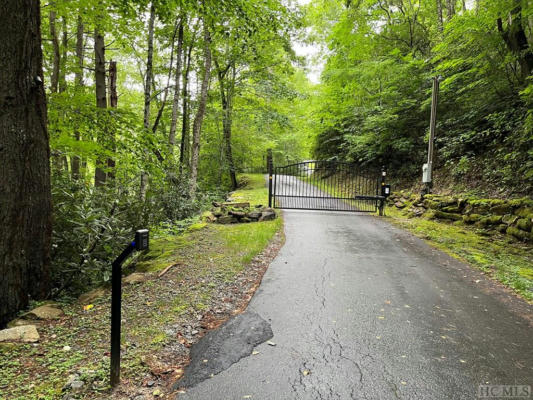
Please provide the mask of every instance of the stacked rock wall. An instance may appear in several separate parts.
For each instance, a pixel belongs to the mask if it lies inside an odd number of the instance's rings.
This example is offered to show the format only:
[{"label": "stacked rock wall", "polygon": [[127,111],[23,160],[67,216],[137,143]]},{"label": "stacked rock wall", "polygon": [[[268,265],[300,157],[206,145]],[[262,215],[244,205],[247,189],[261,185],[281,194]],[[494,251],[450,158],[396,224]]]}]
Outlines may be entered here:
[{"label": "stacked rock wall", "polygon": [[463,198],[451,196],[433,195],[427,195],[422,199],[420,195],[404,191],[391,194],[388,200],[389,205],[399,209],[410,217],[422,217],[430,219],[448,220],[457,224],[473,225],[477,227],[506,234],[523,241],[533,241],[533,199],[527,198],[510,200]]}]

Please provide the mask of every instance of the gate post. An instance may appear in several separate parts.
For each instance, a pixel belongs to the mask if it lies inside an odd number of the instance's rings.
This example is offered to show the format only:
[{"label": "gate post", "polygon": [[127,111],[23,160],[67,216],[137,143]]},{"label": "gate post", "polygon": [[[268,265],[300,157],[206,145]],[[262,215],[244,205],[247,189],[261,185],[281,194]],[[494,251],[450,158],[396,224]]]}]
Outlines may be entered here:
[{"label": "gate post", "polygon": [[272,186],[273,166],[272,155],[272,151],[271,149],[267,149],[267,162],[268,182],[268,205],[270,209],[272,206]]},{"label": "gate post", "polygon": [[384,208],[385,204],[384,191],[385,184],[386,172],[385,166],[382,166],[381,171],[381,184],[380,191],[381,197],[379,207],[379,215],[382,216],[384,215]]}]

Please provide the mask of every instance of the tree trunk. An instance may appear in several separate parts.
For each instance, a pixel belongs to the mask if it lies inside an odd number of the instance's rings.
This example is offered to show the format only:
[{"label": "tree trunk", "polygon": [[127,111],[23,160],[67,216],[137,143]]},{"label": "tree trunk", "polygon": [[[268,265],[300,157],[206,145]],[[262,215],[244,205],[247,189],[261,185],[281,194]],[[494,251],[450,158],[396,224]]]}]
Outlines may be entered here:
[{"label": "tree trunk", "polygon": [[457,0],[446,0],[447,6],[447,15],[449,21],[455,14],[455,1]]},{"label": "tree trunk", "polygon": [[[237,189],[238,183],[237,183],[235,167],[232,152],[231,138],[232,132],[232,119],[233,103],[235,80],[235,63],[230,64],[226,70],[222,70],[216,62],[221,98],[221,103],[223,115],[223,134],[225,154],[226,161],[228,165],[232,190]],[[228,72],[231,72],[230,78],[226,79]]]},{"label": "tree trunk", "polygon": [[[95,62],[95,85],[96,103],[97,107],[103,109],[107,108],[106,81],[105,56],[105,45],[104,38],[98,27],[95,27],[94,40]],[[106,174],[103,169],[104,161],[99,157],[96,162],[95,177],[95,186],[100,186],[106,182]],[[103,138],[99,137],[100,141]]]},{"label": "tree trunk", "polygon": [[510,13],[508,26],[504,29],[502,19],[498,18],[497,23],[498,29],[509,50],[515,55],[520,66],[521,73],[520,75],[521,83],[524,83],[533,71],[533,52],[528,42],[527,37],[522,22],[522,9],[520,0],[514,0],[515,7]]},{"label": "tree trunk", "polygon": [[[84,54],[84,26],[83,21],[81,16],[78,16],[77,20],[76,39],[76,51],[75,49],[77,64],[75,71],[75,84],[77,87],[81,87],[84,85],[83,76]],[[76,180],[80,178],[80,169],[81,159],[78,155],[74,155],[71,160],[71,170],[72,178]],[[80,139],[80,135],[78,130],[75,130],[74,134],[77,141],[81,140]]]},{"label": "tree trunk", "polygon": [[205,40],[204,57],[205,61],[198,109],[193,124],[193,138],[191,158],[191,163],[190,184],[189,193],[191,197],[194,197],[197,189],[197,180],[199,156],[201,131],[206,108],[211,66],[210,35],[205,20],[204,22],[204,42]]},{"label": "tree trunk", "polygon": [[60,61],[59,84],[59,90],[60,94],[66,90],[66,66],[68,50],[68,29],[66,17],[63,16],[61,20],[62,20],[62,36],[61,49],[62,51]]},{"label": "tree trunk", "polygon": [[[111,108],[117,108],[118,104],[117,83],[116,84],[117,76],[117,65],[115,61],[111,60],[109,68],[109,103]],[[107,173],[107,178],[114,181],[115,175],[115,160],[112,158],[108,158],[107,161],[108,172]],[[113,153],[117,152],[116,151],[115,134],[114,130],[111,134],[111,148]]]},{"label": "tree trunk", "polygon": [[0,161],[3,170],[0,179],[0,272],[0,326],[4,325],[21,309],[28,305],[28,296],[36,299],[45,298],[49,291],[49,273],[51,230],[51,196],[49,159],[50,155],[46,116],[46,102],[43,81],[39,1],[29,0],[1,0],[0,5],[0,83]]},{"label": "tree trunk", "polygon": [[192,50],[195,44],[192,42],[189,47],[187,54],[185,56],[185,63],[186,67],[184,72],[183,81],[182,106],[182,131],[180,151],[180,156],[179,177],[182,178],[184,171],[188,174],[189,168],[189,141],[190,143],[189,134],[189,78],[191,63]]},{"label": "tree trunk", "polygon": [[[150,9],[150,13],[148,29],[148,50],[147,57],[146,78],[144,90],[144,122],[145,134],[148,134],[150,127],[150,114],[151,96],[153,60],[153,41],[154,35],[155,13],[155,6],[153,0]],[[140,195],[141,199],[145,199],[146,194],[148,187],[148,174],[145,170],[141,172]]]},{"label": "tree trunk", "polygon": [[172,113],[169,137],[170,152],[174,152],[173,151],[175,144],[176,133],[179,103],[180,89],[180,82],[182,71],[182,56],[183,50],[184,28],[184,22],[185,17],[182,15],[180,22],[178,30],[177,60],[176,68],[175,73],[175,88],[174,93]]},{"label": "tree trunk", "polygon": [[53,50],[52,61],[52,68],[50,89],[52,93],[57,93],[58,89],[60,66],[60,53],[59,42],[56,30],[56,11],[52,9],[49,13],[49,27],[50,35],[52,43]]},{"label": "tree trunk", "polygon": [[444,31],[443,30],[443,15],[442,4],[442,0],[436,0],[437,12],[437,25],[440,32]]}]

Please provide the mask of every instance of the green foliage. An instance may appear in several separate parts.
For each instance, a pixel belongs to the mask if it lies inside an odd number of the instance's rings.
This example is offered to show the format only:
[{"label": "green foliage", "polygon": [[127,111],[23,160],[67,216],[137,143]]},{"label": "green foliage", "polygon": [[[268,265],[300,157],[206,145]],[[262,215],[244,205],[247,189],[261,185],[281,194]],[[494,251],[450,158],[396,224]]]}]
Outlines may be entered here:
[{"label": "green foliage", "polygon": [[[482,182],[507,188],[518,193],[529,193],[533,187],[532,84],[531,75],[524,80],[524,57],[533,57],[531,27],[526,22],[531,16],[531,2],[479,1],[479,8],[472,5],[464,9],[458,3],[454,17],[445,19],[441,32],[434,2],[413,2],[402,0],[393,3],[376,0],[368,0],[346,3],[323,0],[309,6],[308,17],[315,30],[315,37],[327,44],[328,52],[321,91],[321,106],[317,111],[318,134],[314,152],[316,158],[351,160],[366,164],[385,164],[399,177],[416,177],[426,154],[432,76],[442,75],[437,130],[437,165],[451,169],[456,178],[469,174]],[[522,27],[528,43],[521,52],[514,51],[506,40],[506,36]],[[496,22],[502,17],[501,28]]]}]

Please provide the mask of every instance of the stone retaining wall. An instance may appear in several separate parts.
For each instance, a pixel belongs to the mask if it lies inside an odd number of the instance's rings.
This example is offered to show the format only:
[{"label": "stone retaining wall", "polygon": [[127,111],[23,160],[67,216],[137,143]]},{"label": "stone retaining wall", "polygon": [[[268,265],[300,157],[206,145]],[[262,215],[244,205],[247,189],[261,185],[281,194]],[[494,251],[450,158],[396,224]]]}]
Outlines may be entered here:
[{"label": "stone retaining wall", "polygon": [[451,196],[433,195],[426,195],[422,200],[420,195],[404,191],[391,194],[387,204],[401,210],[410,217],[420,217],[450,221],[458,225],[472,225],[489,231],[503,233],[520,240],[533,242],[533,200],[528,198],[508,200],[463,198]]}]

